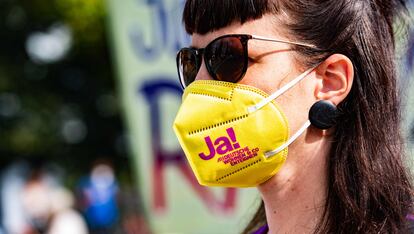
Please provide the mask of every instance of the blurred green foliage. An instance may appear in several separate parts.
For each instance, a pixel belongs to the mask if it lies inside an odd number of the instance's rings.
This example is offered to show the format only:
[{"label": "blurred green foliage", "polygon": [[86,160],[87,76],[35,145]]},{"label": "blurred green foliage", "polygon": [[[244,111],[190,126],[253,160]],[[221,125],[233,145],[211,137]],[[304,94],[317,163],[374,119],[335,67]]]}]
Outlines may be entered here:
[{"label": "blurred green foliage", "polygon": [[103,0],[90,0],[86,1],[82,0],[54,0],[57,9],[65,23],[67,23],[72,28],[75,35],[80,44],[92,44],[101,42],[104,34],[103,22],[106,12],[104,6]]},{"label": "blurred green foliage", "polygon": [[[113,160],[117,163],[126,163],[125,136],[119,111],[114,78],[107,43],[105,19],[106,13],[104,0],[49,0],[0,0],[0,148],[1,160],[6,162],[20,157],[27,158],[40,158],[57,161],[76,171],[85,170],[94,159],[99,157],[120,158],[125,160]],[[70,29],[72,40],[70,49],[63,59],[50,63],[40,63],[29,56],[27,43],[29,37],[35,33],[47,34],[54,25],[63,25]]]}]

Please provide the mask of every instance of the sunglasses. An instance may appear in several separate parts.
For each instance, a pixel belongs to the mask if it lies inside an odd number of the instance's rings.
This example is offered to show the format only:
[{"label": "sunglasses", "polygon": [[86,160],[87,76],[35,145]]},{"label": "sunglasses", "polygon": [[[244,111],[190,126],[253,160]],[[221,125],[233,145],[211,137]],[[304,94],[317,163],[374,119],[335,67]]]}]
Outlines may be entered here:
[{"label": "sunglasses", "polygon": [[179,79],[182,86],[184,88],[191,84],[195,79],[202,63],[203,58],[208,72],[214,80],[236,83],[244,77],[248,67],[248,41],[252,39],[257,40],[282,43],[311,48],[317,48],[313,45],[268,38],[253,35],[243,34],[230,34],[228,35],[220,36],[212,41],[204,48],[197,49],[195,48],[183,48],[178,52],[176,60]]}]

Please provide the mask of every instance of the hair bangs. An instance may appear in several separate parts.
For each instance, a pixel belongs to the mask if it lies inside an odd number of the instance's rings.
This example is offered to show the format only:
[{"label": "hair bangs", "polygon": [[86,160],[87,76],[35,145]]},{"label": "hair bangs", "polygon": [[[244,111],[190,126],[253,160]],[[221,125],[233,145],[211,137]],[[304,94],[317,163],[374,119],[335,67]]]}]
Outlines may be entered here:
[{"label": "hair bangs", "polygon": [[186,31],[190,34],[196,33],[203,34],[223,28],[235,22],[245,23],[247,21],[261,18],[265,13],[277,13],[279,8],[276,0],[187,0],[184,8],[183,19]]}]

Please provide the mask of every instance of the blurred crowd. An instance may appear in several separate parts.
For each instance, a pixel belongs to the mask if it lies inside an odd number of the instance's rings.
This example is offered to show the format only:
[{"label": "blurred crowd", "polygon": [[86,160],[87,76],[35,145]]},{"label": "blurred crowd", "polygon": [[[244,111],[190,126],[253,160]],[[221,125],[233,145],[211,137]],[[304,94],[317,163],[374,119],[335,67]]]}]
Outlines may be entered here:
[{"label": "blurred crowd", "polygon": [[109,162],[100,159],[92,165],[90,173],[80,178],[72,189],[64,185],[64,170],[56,165],[34,163],[23,161],[14,162],[1,172],[0,197],[0,234],[84,234],[141,233],[150,233],[138,209],[137,196],[132,189],[120,190],[113,168]]}]

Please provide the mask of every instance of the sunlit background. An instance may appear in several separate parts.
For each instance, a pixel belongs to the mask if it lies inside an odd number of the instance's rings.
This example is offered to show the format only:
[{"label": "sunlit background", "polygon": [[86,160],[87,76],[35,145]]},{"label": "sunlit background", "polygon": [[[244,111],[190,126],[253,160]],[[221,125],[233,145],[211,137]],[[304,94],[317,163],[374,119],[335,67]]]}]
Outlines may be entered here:
[{"label": "sunlit background", "polygon": [[[0,234],[27,234],[48,233],[52,234],[163,233],[239,233],[247,223],[259,201],[255,189],[212,189],[199,186],[189,168],[171,130],[172,122],[181,100],[181,89],[176,79],[175,54],[179,47],[188,46],[190,39],[181,26],[182,0],[0,0]],[[403,132],[408,140],[408,154],[412,155],[414,136],[414,96],[411,79],[411,69],[414,63],[414,34],[409,34],[409,42],[400,46],[399,62],[404,112]]]},{"label": "sunlit background", "polygon": [[[92,233],[139,233],[131,222],[141,226],[141,211],[132,172],[132,166],[127,145],[127,132],[122,121],[120,102],[116,87],[115,77],[109,51],[108,34],[106,22],[107,12],[104,0],[53,0],[49,1],[37,0],[0,0],[0,163],[1,181],[0,186],[0,233],[46,233],[47,228],[52,233],[87,233],[87,229]],[[67,230],[63,231],[51,225],[51,217],[69,207],[75,212],[62,214],[60,219],[67,221]],[[64,207],[56,208],[53,202],[57,203]],[[73,229],[69,228],[72,223]]]}]

